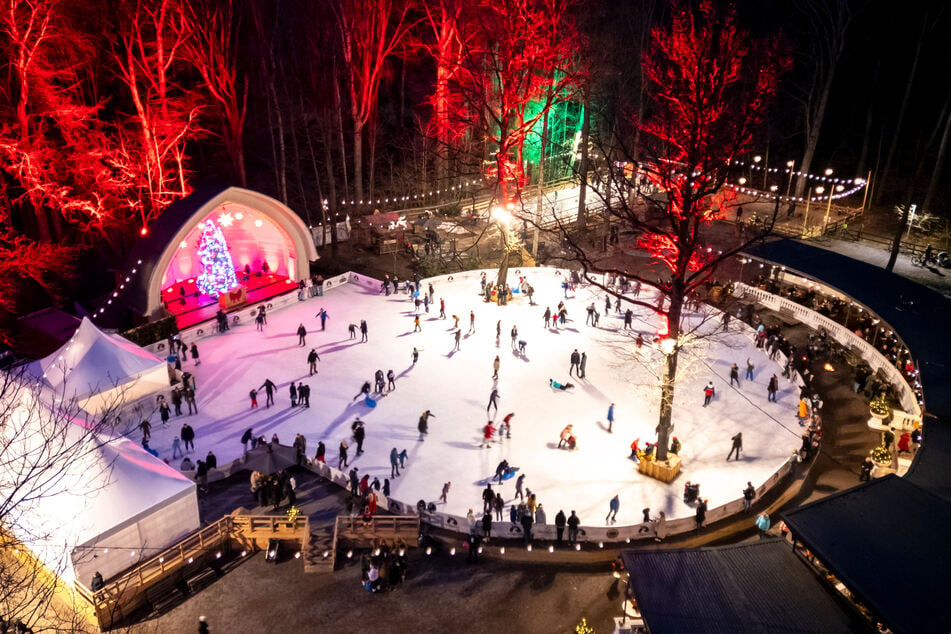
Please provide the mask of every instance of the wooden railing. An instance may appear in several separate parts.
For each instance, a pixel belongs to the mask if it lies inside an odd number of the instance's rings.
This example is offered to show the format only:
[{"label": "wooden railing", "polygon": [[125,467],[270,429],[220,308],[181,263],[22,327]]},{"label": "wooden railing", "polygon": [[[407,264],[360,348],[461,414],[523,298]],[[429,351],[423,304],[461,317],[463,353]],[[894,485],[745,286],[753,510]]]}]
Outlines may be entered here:
[{"label": "wooden railing", "polygon": [[420,518],[416,516],[375,516],[369,525],[364,525],[360,519],[348,516],[337,516],[335,530],[335,541],[343,539],[353,542],[357,545],[368,545],[375,540],[386,539],[410,539],[415,540],[419,532]]},{"label": "wooden railing", "polygon": [[206,562],[216,560],[236,542],[243,548],[265,547],[268,539],[300,539],[303,548],[309,541],[309,523],[306,515],[290,520],[285,516],[260,516],[231,514],[188,536],[177,544],[132,568],[94,592],[78,581],[74,583],[77,593],[91,605],[101,628],[108,628],[149,602],[147,591],[170,581],[189,566],[205,566]]}]

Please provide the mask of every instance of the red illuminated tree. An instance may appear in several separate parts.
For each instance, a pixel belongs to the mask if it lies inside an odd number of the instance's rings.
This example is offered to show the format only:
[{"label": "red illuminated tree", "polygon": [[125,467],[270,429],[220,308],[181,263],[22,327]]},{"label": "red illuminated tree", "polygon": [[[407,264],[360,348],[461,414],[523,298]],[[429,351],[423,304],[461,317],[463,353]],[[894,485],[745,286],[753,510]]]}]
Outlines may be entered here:
[{"label": "red illuminated tree", "polygon": [[519,198],[524,179],[522,155],[526,136],[559,100],[572,99],[579,77],[574,58],[581,42],[571,14],[573,0],[485,0],[474,4],[464,13],[460,29],[462,48],[459,63],[453,67],[451,85],[461,106],[454,109],[452,121],[458,133],[481,134],[485,145],[484,159],[494,164],[491,170],[496,180],[496,199],[505,204]]},{"label": "red illuminated tree", "polygon": [[342,54],[344,82],[348,92],[352,129],[352,159],[354,168],[353,181],[356,198],[362,200],[364,194],[363,169],[363,142],[364,130],[376,111],[380,84],[386,73],[388,60],[401,46],[407,33],[414,25],[410,15],[411,3],[406,0],[337,0],[332,4]]},{"label": "red illuminated tree", "polygon": [[[613,201],[609,212],[616,223],[638,235],[637,246],[649,253],[658,274],[606,265],[565,225],[559,230],[593,283],[592,273],[619,273],[656,289],[664,301],[625,298],[658,313],[658,335],[671,340],[662,375],[657,459],[666,460],[679,350],[691,333],[684,332],[683,307],[694,292],[711,279],[719,265],[763,234],[757,232],[738,244],[713,248],[708,229],[726,207],[732,206],[732,192],[723,188],[729,164],[748,150],[754,130],[762,121],[777,87],[778,78],[789,65],[782,43],[774,39],[754,42],[737,24],[733,9],[717,10],[711,0],[702,1],[695,10],[680,2],[674,7],[669,25],[652,29],[650,46],[641,61],[651,104],[646,120],[635,122],[645,142],[640,155],[650,159],[641,163],[639,171],[611,170],[607,185],[596,190],[606,203],[605,190],[632,192],[632,196]],[[642,174],[655,185],[659,193],[639,203],[633,193]],[[619,139],[615,147],[634,165],[635,152]],[[771,221],[765,222],[764,232],[771,228]]]},{"label": "red illuminated tree", "polygon": [[246,78],[238,72],[238,35],[241,19],[235,12],[232,0],[205,0],[192,3],[189,7],[186,19],[191,36],[186,42],[188,56],[201,76],[206,90],[216,105],[222,139],[231,162],[235,177],[241,186],[247,186],[247,176],[244,151],[244,126],[247,109],[248,85]]},{"label": "red illuminated tree", "polygon": [[199,134],[197,119],[201,108],[199,99],[179,83],[183,75],[191,69],[187,60],[186,45],[192,33],[185,7],[185,0],[132,0],[123,6],[124,14],[120,16],[113,54],[119,76],[126,89],[132,110],[125,126],[119,131],[116,158],[126,167],[141,165],[134,173],[137,189],[142,192],[136,206],[143,229],[174,200],[189,194],[185,147],[187,142]]},{"label": "red illuminated tree", "polygon": [[463,46],[460,39],[459,24],[465,3],[461,0],[434,0],[436,1],[423,3],[427,23],[432,32],[432,42],[427,47],[436,64],[435,88],[430,101],[432,112],[429,124],[429,131],[435,142],[435,174],[437,183],[443,182],[447,175],[448,155],[452,146],[456,140],[450,118],[454,109],[460,105],[451,90],[450,84],[454,68],[459,64]]}]

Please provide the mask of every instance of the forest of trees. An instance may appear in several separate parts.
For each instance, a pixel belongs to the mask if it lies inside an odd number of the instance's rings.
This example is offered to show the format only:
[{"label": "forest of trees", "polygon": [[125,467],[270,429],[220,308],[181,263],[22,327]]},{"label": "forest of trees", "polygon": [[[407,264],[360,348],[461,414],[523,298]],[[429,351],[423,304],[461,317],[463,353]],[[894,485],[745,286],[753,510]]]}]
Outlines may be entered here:
[{"label": "forest of trees", "polygon": [[[134,243],[170,203],[205,183],[230,183],[261,190],[288,204],[313,226],[347,213],[370,213],[373,199],[400,197],[477,178],[502,201],[513,200],[529,182],[588,169],[587,147],[623,149],[640,158],[658,130],[643,125],[658,113],[649,88],[659,80],[640,61],[650,59],[651,30],[680,9],[708,2],[579,0],[235,0],[4,0],[0,17],[0,259],[0,323],[35,306],[72,297],[87,301],[111,287],[113,278],[89,280],[83,270],[119,270]],[[763,125],[742,144],[743,152],[764,154],[775,166],[790,159],[807,171],[835,164],[837,175],[862,176],[873,170],[875,199],[891,203],[926,193],[935,211],[943,211],[941,174],[951,113],[951,86],[940,46],[946,15],[937,1],[907,15],[884,3],[867,0],[801,0],[770,10],[753,1],[737,3],[735,19],[746,31],[782,46],[791,63]],[[576,135],[589,139],[579,150]]]}]

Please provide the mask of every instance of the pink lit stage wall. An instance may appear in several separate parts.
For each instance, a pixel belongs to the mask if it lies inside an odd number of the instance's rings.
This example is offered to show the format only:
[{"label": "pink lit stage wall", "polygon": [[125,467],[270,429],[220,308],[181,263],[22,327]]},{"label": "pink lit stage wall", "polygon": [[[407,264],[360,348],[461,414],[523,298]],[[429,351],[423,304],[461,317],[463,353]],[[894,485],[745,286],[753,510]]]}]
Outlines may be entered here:
[{"label": "pink lit stage wall", "polygon": [[[226,202],[209,214],[206,219],[213,220],[221,229],[225,237],[238,278],[241,283],[245,267],[249,265],[252,273],[260,272],[266,261],[270,273],[279,277],[289,277],[289,271],[295,271],[294,261],[297,257],[292,240],[280,226],[262,213],[246,206]],[[195,226],[178,246],[178,251],[171,261],[162,281],[163,290],[193,280],[203,272],[198,252],[198,242],[201,235],[201,227]]]}]

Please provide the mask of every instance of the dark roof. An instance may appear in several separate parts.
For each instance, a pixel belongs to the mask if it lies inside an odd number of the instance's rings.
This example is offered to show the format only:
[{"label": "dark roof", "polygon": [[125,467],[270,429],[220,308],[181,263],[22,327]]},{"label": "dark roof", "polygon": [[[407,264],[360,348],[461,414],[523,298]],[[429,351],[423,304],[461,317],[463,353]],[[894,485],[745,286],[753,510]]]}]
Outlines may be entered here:
[{"label": "dark roof", "polygon": [[140,314],[144,313],[147,302],[148,282],[158,261],[178,231],[201,207],[220,194],[230,188],[230,185],[211,185],[196,189],[189,195],[170,204],[150,226],[147,235],[138,239],[130,255],[125,270],[137,269],[137,274],[133,279],[124,296],[126,302]]},{"label": "dark roof", "polygon": [[727,634],[779,632],[819,632],[826,633],[868,631],[864,622],[819,582],[811,568],[794,553],[788,543],[777,539],[766,539],[758,542],[711,548],[668,550],[635,550],[622,552],[621,557],[630,575],[630,583],[645,622],[652,634],[681,633],[722,633]]},{"label": "dark roof", "polygon": [[835,288],[865,305],[893,327],[911,351],[921,370],[925,403],[929,412],[951,420],[951,370],[951,337],[945,336],[946,325],[951,317],[951,300],[928,288],[876,266],[840,255],[832,251],[787,239],[770,242],[747,251],[749,255],[783,265]]},{"label": "dark roof", "polygon": [[916,484],[893,474],[784,513],[783,517],[796,539],[801,542],[894,632],[923,634],[951,632],[951,555],[946,532],[951,523],[951,504]]}]

